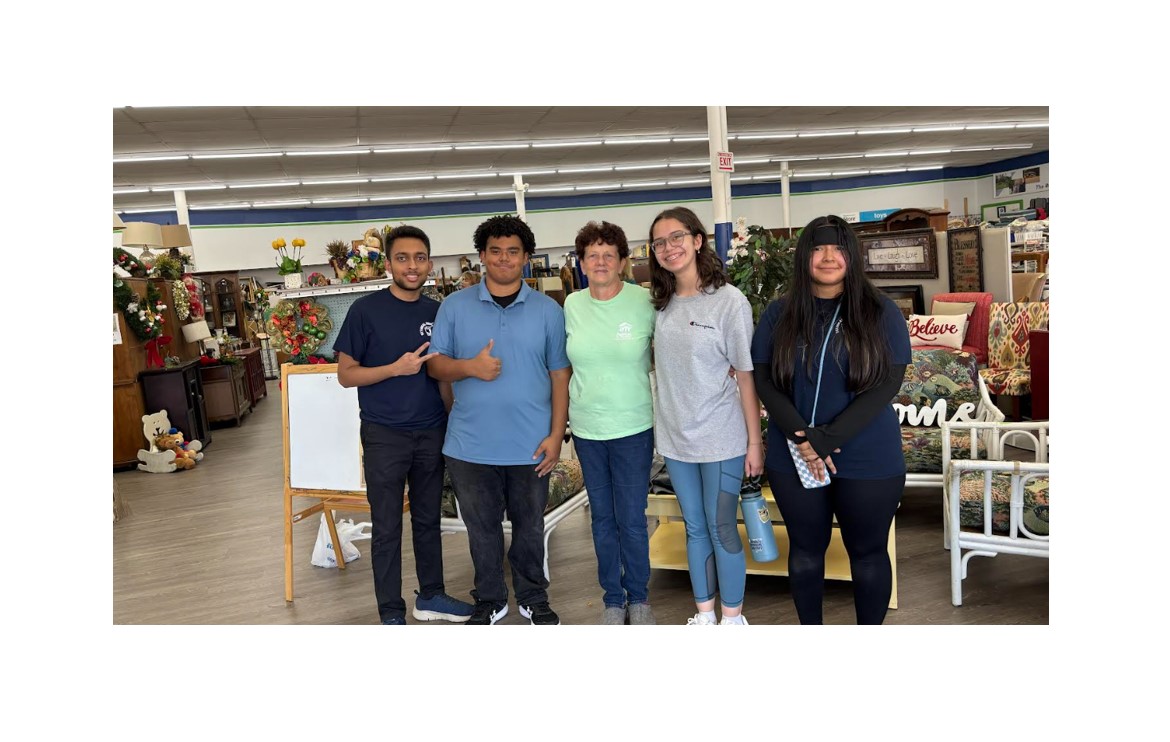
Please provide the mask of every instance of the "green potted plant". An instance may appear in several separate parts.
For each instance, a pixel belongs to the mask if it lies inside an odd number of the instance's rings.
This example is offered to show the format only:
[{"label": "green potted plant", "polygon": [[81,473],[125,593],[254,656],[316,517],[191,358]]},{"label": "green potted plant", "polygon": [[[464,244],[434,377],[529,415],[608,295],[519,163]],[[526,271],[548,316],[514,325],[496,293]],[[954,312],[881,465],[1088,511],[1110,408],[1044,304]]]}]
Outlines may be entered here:
[{"label": "green potted plant", "polygon": [[779,238],[763,227],[756,225],[746,226],[744,218],[740,218],[736,223],[737,231],[728,252],[727,269],[730,280],[747,298],[752,308],[753,322],[757,323],[768,304],[786,290],[793,274],[793,263],[797,238]]},{"label": "green potted plant", "polygon": [[278,254],[277,266],[279,274],[283,276],[286,288],[298,288],[302,283],[303,278],[302,274],[301,251],[305,244],[304,239],[296,238],[292,239],[292,251],[286,251],[287,244],[282,237],[272,241],[272,247]]}]

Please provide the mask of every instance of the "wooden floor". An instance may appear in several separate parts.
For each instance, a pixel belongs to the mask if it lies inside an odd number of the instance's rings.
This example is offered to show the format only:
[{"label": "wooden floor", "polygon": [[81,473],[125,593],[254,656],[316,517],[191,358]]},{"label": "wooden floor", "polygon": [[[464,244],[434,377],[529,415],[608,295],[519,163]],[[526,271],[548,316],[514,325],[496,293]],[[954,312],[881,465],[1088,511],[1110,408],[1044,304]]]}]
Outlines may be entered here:
[{"label": "wooden floor", "polygon": [[[115,624],[377,624],[368,540],[356,543],[363,555],[342,571],[311,566],[310,557],[320,517],[294,526],[295,601],[286,604],[283,594],[282,472],[280,394],[276,381],[269,381],[269,393],[239,427],[217,428],[203,460],[194,470],[154,475],[134,470],[113,474],[127,512],[113,527],[113,619]],[[943,549],[940,495],[937,490],[907,489],[897,522],[899,608],[888,613],[887,624],[1047,624],[1049,620],[1049,562],[1045,559],[1008,555],[971,559],[962,608],[950,605],[949,554]],[[565,624],[598,624],[602,605],[587,509],[580,509],[560,524],[550,539],[550,602]],[[748,576],[744,613],[752,624],[797,624],[786,577]],[[660,624],[682,624],[695,612],[686,572],[654,570],[650,581],[651,601]],[[473,579],[465,534],[448,534],[443,539],[447,590],[466,599]],[[829,581],[826,588],[824,617],[827,624],[855,624],[850,583]],[[409,608],[417,585],[408,527],[404,528],[403,589]],[[527,623],[516,612],[514,600],[504,624]]]}]

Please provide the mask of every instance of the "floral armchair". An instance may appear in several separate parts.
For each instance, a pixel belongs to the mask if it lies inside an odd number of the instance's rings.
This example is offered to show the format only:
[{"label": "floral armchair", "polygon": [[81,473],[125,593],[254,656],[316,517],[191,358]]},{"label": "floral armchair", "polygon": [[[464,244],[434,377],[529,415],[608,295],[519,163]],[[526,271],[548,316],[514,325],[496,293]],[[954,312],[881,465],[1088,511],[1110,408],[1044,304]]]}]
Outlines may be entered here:
[{"label": "floral armchair", "polygon": [[1030,331],[1035,330],[1046,330],[1049,325],[1049,302],[1044,302],[992,303],[988,335],[988,367],[979,371],[989,391],[993,394],[1018,397],[1029,394],[1031,390],[1030,359]]}]

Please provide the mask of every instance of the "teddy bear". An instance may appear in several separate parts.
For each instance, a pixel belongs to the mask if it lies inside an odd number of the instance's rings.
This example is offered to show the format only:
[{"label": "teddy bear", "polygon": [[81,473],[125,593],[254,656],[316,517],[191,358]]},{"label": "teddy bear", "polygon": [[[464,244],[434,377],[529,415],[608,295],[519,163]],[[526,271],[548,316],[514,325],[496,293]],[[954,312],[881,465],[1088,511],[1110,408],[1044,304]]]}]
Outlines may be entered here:
[{"label": "teddy bear", "polygon": [[174,462],[176,469],[189,469],[194,467],[197,461],[202,459],[203,455],[200,451],[201,445],[198,441],[184,442],[184,437],[182,433],[173,427],[170,432],[157,436],[154,443],[161,450],[169,450],[174,452],[175,456]]}]

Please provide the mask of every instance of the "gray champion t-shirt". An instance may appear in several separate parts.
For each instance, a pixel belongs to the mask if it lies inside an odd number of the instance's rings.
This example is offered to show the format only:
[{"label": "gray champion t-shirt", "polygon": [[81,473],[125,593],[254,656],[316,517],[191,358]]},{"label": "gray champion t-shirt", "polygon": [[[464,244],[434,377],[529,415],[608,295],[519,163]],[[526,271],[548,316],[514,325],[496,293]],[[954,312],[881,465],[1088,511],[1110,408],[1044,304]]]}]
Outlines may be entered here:
[{"label": "gray champion t-shirt", "polygon": [[656,314],[654,347],[655,365],[655,408],[654,431],[656,448],[663,456],[688,463],[700,463],[720,461],[744,455],[747,449],[747,433],[736,380],[728,374],[731,366],[740,371],[752,371],[750,348],[753,329],[751,308],[743,294],[731,284],[725,284],[713,293],[687,297],[673,297],[665,309]]}]

